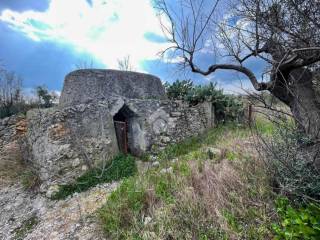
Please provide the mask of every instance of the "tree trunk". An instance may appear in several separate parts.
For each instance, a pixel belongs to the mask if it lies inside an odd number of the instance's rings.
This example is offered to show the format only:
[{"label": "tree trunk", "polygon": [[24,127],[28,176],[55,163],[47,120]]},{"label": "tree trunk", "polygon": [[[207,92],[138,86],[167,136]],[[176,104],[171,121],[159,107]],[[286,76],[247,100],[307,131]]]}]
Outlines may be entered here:
[{"label": "tree trunk", "polygon": [[294,119],[302,132],[306,134],[312,141],[309,145],[302,145],[301,152],[306,160],[313,163],[316,168],[320,170],[320,95],[317,91],[312,80],[319,81],[319,79],[315,79],[315,74],[312,74],[308,69],[302,68],[286,72],[277,73],[276,75],[272,76],[274,85],[270,92],[286,104],[291,110]]},{"label": "tree trunk", "polygon": [[288,105],[296,122],[303,132],[307,134],[312,140],[316,142],[320,140],[320,103],[317,101],[318,97],[312,81],[314,77],[312,73],[306,69],[302,68],[286,72],[277,73],[273,78],[276,78],[274,87],[270,91],[273,95],[280,99],[283,102]]},{"label": "tree trunk", "polygon": [[300,127],[302,127],[305,133],[312,139],[316,141],[320,141],[320,104],[317,100],[317,94],[314,87],[312,82],[313,78],[313,74],[309,71],[305,69],[302,69],[293,71],[290,75],[294,80],[293,88],[294,96],[292,100],[289,105],[291,109],[293,115]]}]

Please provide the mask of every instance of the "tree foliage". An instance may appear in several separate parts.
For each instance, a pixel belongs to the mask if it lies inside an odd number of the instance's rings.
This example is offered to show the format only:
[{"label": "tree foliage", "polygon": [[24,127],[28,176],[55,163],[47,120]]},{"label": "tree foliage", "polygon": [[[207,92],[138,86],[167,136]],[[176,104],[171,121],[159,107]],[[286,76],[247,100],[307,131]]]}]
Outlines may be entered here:
[{"label": "tree foliage", "polygon": [[38,86],[36,89],[37,95],[39,99],[39,103],[41,107],[48,108],[53,106],[53,101],[58,97],[54,94],[49,92],[47,88],[43,86]]}]

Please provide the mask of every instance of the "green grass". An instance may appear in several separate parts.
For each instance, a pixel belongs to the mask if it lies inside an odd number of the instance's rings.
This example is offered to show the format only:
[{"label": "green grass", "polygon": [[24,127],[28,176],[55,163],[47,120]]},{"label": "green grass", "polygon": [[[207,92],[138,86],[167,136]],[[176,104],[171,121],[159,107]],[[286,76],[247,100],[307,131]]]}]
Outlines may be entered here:
[{"label": "green grass", "polygon": [[298,208],[292,206],[287,198],[279,197],[276,201],[277,211],[280,217],[280,223],[274,223],[273,228],[276,234],[275,239],[283,239],[287,240],[292,239],[292,240],[299,239],[303,239],[314,240],[319,239],[320,235],[320,204],[310,203],[303,207]]},{"label": "green grass", "polygon": [[108,199],[107,203],[100,211],[100,216],[104,224],[104,229],[111,237],[119,239],[127,239],[126,229],[127,231],[134,226],[136,219],[142,213],[146,206],[146,200],[147,196],[146,189],[142,186],[136,183],[135,178],[127,178],[117,190],[112,193]]},{"label": "green grass", "polygon": [[[273,221],[270,216],[273,200],[268,183],[268,178],[262,166],[257,163],[255,158],[238,152],[238,150],[230,147],[236,139],[240,143],[250,135],[250,130],[242,126],[233,124],[225,124],[208,131],[204,134],[186,140],[180,143],[169,146],[159,154],[160,168],[172,167],[174,173],[163,173],[158,169],[150,169],[142,174],[131,177],[124,181],[120,188],[111,194],[106,203],[99,211],[105,233],[111,239],[199,239],[203,240],[212,239],[270,239],[272,235],[271,222]],[[227,165],[222,165],[221,160],[214,156],[209,156],[206,147],[227,148],[224,162],[228,161]],[[151,222],[147,224],[144,223],[146,217],[151,217]],[[177,157],[178,161],[172,162],[173,158]],[[217,198],[212,201],[212,196]]]},{"label": "green grass", "polygon": [[233,136],[242,137],[249,136],[250,132],[245,126],[238,124],[230,123],[225,124],[216,127],[208,130],[203,134],[196,136],[191,137],[185,140],[178,143],[167,146],[164,150],[159,153],[159,160],[166,160],[171,159],[182,156],[185,156],[189,154],[198,154],[201,159],[208,153],[202,153],[199,151],[201,147],[205,146],[214,145],[223,138],[226,133],[232,132]]},{"label": "green grass", "polygon": [[272,135],[275,129],[274,128],[274,124],[270,121],[264,118],[258,117],[257,118],[255,122],[255,126],[254,126],[256,130],[260,133],[264,134],[265,135]]},{"label": "green grass", "polygon": [[133,175],[137,172],[137,168],[135,160],[132,156],[128,155],[117,155],[110,163],[110,164],[103,169],[101,168],[96,168],[89,170],[81,176],[76,179],[74,183],[66,185],[61,185],[58,192],[52,196],[52,200],[57,200],[64,199],[76,192],[82,192],[87,190],[101,183],[110,182],[126,178]]}]

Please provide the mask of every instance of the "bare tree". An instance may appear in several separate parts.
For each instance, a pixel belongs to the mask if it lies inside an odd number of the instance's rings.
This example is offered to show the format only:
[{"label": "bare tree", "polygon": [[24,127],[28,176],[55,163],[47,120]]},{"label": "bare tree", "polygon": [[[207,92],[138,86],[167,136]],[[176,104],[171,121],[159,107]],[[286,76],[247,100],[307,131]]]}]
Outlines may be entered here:
[{"label": "bare tree", "polygon": [[20,103],[22,100],[22,79],[13,72],[9,72],[4,68],[0,68],[0,107],[4,116],[9,116],[11,113],[13,107],[16,103]]},{"label": "bare tree", "polygon": [[[320,78],[315,76],[319,70],[320,52],[320,4],[318,0],[241,0],[234,3],[230,0],[223,1],[219,0],[208,1],[204,0],[186,0],[176,1],[172,6],[172,1],[164,0],[158,0],[156,4],[160,17],[163,30],[172,45],[163,52],[164,56],[167,52],[173,53],[178,57],[183,60],[182,64],[186,67],[190,67],[191,71],[205,76],[214,73],[219,70],[232,70],[244,74],[251,82],[256,91],[262,91],[267,90],[290,108],[293,116],[300,128],[317,142],[320,136],[320,107],[319,94],[314,87],[319,84]],[[259,80],[252,68],[249,68],[247,63],[250,59],[263,60],[266,64],[267,68],[265,72],[266,79]],[[204,52],[212,55],[213,62],[204,68],[199,62],[199,55]]]},{"label": "bare tree", "polygon": [[83,60],[78,60],[78,61],[74,66],[75,69],[78,70],[86,69],[90,69],[94,68],[94,64],[92,59],[89,61],[85,59],[81,59]]},{"label": "bare tree", "polygon": [[126,56],[122,59],[118,59],[117,61],[118,63],[118,69],[124,71],[134,71],[134,69],[130,61],[130,56],[128,55]]}]

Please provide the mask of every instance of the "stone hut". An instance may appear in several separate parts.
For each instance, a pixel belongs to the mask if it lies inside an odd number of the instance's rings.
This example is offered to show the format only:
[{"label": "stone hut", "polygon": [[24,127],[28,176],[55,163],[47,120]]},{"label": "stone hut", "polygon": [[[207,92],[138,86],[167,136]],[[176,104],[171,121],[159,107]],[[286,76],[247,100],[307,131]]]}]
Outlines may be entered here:
[{"label": "stone hut", "polygon": [[59,106],[49,109],[35,110],[29,111],[27,115],[28,125],[27,139],[29,148],[31,162],[38,171],[41,180],[45,183],[42,187],[46,189],[51,185],[70,183],[75,177],[80,175],[89,167],[111,158],[120,152],[129,153],[138,157],[148,151],[155,151],[160,150],[168,144],[180,141],[187,137],[201,133],[214,125],[214,112],[211,103],[204,103],[190,107],[187,103],[180,101],[171,101],[166,99],[164,88],[159,78],[148,74],[134,72],[110,70],[87,69],[89,70],[79,70],[72,72],[66,76]]}]

